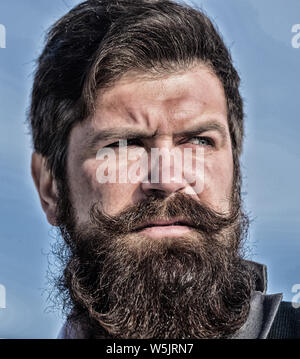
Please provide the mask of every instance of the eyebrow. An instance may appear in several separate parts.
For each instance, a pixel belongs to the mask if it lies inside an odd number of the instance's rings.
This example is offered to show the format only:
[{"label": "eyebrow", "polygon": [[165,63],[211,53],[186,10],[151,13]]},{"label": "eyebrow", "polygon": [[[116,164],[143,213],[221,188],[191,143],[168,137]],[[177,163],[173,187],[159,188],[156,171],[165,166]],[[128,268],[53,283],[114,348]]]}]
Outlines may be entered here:
[{"label": "eyebrow", "polygon": [[213,131],[214,131],[218,132],[221,136],[223,141],[225,141],[227,137],[227,134],[226,127],[222,124],[216,121],[211,121],[198,125],[197,125],[190,129],[185,131],[182,131],[178,134],[174,134],[177,136],[189,136],[198,135],[204,132]]},{"label": "eyebrow", "polygon": [[104,141],[115,139],[137,139],[135,138],[146,139],[152,138],[156,135],[156,131],[154,134],[149,134],[144,131],[133,129],[120,128],[120,129],[113,128],[111,129],[105,129],[100,131],[93,135],[90,135],[88,139],[87,140],[87,147],[90,148],[94,148],[99,142]]},{"label": "eyebrow", "polygon": [[[144,131],[131,128],[110,128],[99,131],[95,134],[89,136],[87,140],[87,148],[94,148],[99,142],[104,141],[115,139],[150,139],[155,137],[157,133],[157,129],[154,133],[149,134],[149,133]],[[226,127],[222,124],[216,121],[208,121],[208,122],[195,126],[190,129],[178,132],[173,135],[176,137],[180,137],[198,135],[204,132],[211,131],[217,131],[221,136],[223,141],[225,141],[227,137]]]}]

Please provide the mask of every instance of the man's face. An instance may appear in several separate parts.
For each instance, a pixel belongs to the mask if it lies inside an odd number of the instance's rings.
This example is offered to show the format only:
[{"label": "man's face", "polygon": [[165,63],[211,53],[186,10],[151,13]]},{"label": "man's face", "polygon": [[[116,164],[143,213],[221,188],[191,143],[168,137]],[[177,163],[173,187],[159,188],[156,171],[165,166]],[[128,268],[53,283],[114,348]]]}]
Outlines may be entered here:
[{"label": "man's face", "polygon": [[[137,204],[144,200],[151,194],[159,193],[163,197],[170,197],[177,192],[187,193],[193,198],[220,212],[228,211],[229,207],[233,180],[233,162],[230,137],[227,119],[227,108],[223,87],[219,80],[207,67],[200,65],[192,69],[156,79],[148,79],[135,75],[127,76],[99,96],[96,106],[96,111],[92,118],[74,127],[70,137],[68,161],[68,176],[72,203],[76,213],[76,224],[88,221],[90,207],[96,202],[101,204],[103,210],[109,215],[118,214],[128,206]],[[150,149],[177,150],[183,154],[185,149],[192,149],[193,157],[197,149],[202,151],[202,170],[200,174],[202,183],[202,190],[198,193],[188,179],[189,173],[183,174],[180,179],[151,183],[151,166],[149,166],[149,183],[143,182],[131,183],[128,179],[127,183],[119,183],[118,169],[115,183],[100,183],[97,179],[97,170],[102,163],[97,157],[97,152],[108,146],[116,153],[117,163],[119,159],[118,140],[127,139],[128,150],[143,149],[150,155]],[[158,236],[171,234],[171,228],[162,232],[157,228],[152,234]],[[106,131],[115,132],[115,137],[99,138]],[[142,133],[133,140],[128,133],[123,136],[125,130],[135,133]],[[159,167],[160,174],[166,169],[161,160]],[[183,133],[193,130],[200,131],[187,135]],[[172,171],[174,164],[171,160],[168,170]],[[130,160],[128,166],[134,164],[134,160]],[[108,159],[107,166],[112,166]],[[114,142],[116,147],[110,147]],[[180,230],[175,233],[183,234]]]},{"label": "man's face", "polygon": [[[68,247],[65,266],[59,289],[71,299],[73,313],[81,316],[80,322],[87,321],[92,337],[107,336],[118,338],[215,338],[229,336],[243,324],[248,313],[252,279],[239,254],[240,243],[246,223],[236,196],[230,136],[227,121],[226,101],[221,83],[205,66],[199,66],[191,70],[155,79],[146,79],[141,76],[129,75],[99,95],[94,116],[73,128],[70,138],[66,181],[60,184],[57,218],[63,238]],[[176,157],[167,162],[159,161],[157,167],[150,165],[144,175],[148,181],[121,181],[117,173],[115,182],[101,183],[98,176],[98,170],[105,160],[96,155],[108,146],[115,156],[107,159],[106,166],[121,172],[125,161],[129,170],[137,159],[122,157],[118,141],[127,139],[128,151],[144,150],[150,157],[146,162],[151,164],[152,149],[177,149],[179,154],[190,149],[189,157],[180,157],[185,161],[192,159],[191,164],[180,178],[173,173],[180,160]],[[170,173],[176,180],[167,182],[163,176],[167,166],[171,166]],[[152,182],[152,172],[157,168],[159,173],[158,180]],[[198,161],[202,162],[201,170],[194,171],[194,165]],[[201,192],[193,183],[202,180]],[[112,159],[123,166],[114,166]]]}]

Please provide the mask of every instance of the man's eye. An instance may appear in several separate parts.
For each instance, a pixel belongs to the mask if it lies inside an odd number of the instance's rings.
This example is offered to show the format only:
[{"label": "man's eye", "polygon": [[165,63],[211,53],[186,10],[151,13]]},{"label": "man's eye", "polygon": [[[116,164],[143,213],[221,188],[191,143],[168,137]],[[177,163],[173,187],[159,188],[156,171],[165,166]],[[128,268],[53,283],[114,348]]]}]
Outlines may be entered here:
[{"label": "man's eye", "polygon": [[195,136],[197,137],[193,137],[189,140],[191,141],[195,141],[193,142],[197,145],[206,146],[214,146],[215,144],[214,140],[208,137],[204,137],[200,136],[201,137]]},{"label": "man's eye", "polygon": [[127,140],[121,140],[105,146],[105,148],[109,147],[110,148],[116,148],[120,147],[133,146],[133,145],[137,146],[141,145],[140,141],[136,139],[131,139]]}]

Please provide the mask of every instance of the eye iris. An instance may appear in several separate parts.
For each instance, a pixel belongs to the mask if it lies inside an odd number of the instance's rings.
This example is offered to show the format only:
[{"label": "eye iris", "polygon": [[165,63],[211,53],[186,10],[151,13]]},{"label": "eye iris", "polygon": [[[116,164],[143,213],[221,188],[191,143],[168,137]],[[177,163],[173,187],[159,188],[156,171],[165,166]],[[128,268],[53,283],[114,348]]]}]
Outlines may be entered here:
[{"label": "eye iris", "polygon": [[199,137],[194,138],[196,139],[198,143],[204,145],[208,145],[210,144],[208,139],[207,138]]}]

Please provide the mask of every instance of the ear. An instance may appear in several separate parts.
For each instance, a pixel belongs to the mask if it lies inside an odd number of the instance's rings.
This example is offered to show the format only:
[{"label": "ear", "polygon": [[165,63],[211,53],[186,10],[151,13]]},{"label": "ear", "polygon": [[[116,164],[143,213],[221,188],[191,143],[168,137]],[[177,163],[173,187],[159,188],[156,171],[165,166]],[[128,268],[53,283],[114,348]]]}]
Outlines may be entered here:
[{"label": "ear", "polygon": [[44,211],[50,224],[56,226],[56,213],[58,194],[56,182],[54,178],[49,170],[46,165],[46,159],[41,155],[35,152],[32,154],[31,169],[31,173],[37,190],[39,195],[41,204]]}]

